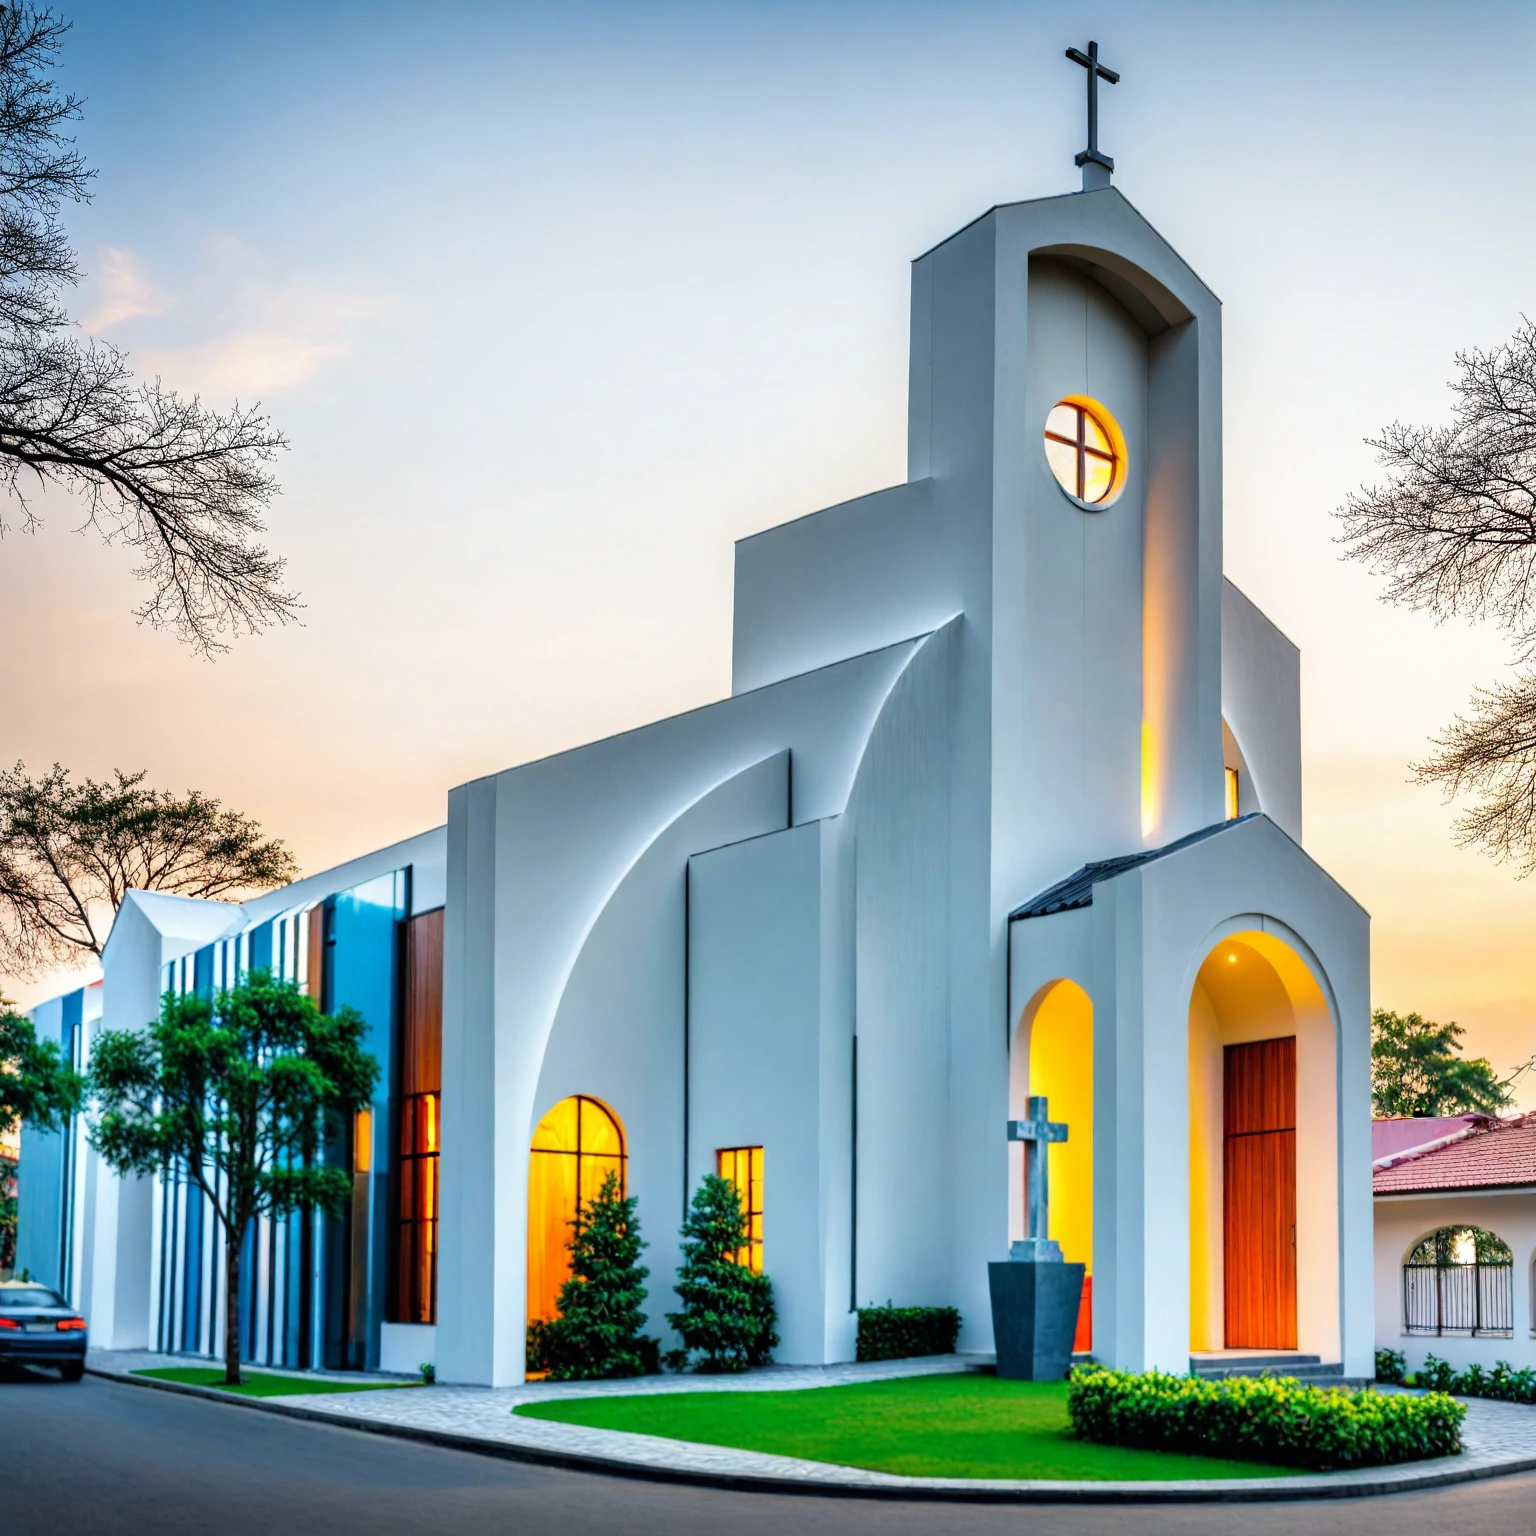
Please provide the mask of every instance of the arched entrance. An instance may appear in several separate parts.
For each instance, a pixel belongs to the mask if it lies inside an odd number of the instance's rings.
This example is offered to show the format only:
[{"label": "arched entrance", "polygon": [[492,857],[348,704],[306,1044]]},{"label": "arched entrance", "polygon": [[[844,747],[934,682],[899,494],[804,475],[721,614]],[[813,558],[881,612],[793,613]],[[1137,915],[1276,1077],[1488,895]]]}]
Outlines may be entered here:
[{"label": "arched entrance", "polygon": [[1338,1296],[1336,1060],[1332,1015],[1317,979],[1296,948],[1270,930],[1234,930],[1207,953],[1198,971],[1189,1006],[1189,1067],[1191,1348],[1300,1350],[1338,1359]]},{"label": "arched entrance", "polygon": [[[1093,1255],[1093,1007],[1087,992],[1073,980],[1057,979],[1038,989],[1020,1020],[1011,1084],[1011,1115],[1023,1116],[1028,1096],[1046,1096],[1051,1120],[1068,1125],[1068,1140],[1049,1144],[1049,1237],[1060,1245],[1064,1260],[1085,1264],[1084,1294],[1074,1348],[1085,1351],[1092,1348],[1091,1315]],[[1024,1153],[1016,1143],[1011,1173],[1012,1238],[1024,1237]]]},{"label": "arched entrance", "polygon": [[531,1322],[556,1316],[558,1292],[570,1273],[568,1246],[579,1207],[593,1200],[610,1170],[617,1173],[622,1187],[627,1184],[627,1157],[622,1126],[617,1116],[598,1099],[576,1094],[559,1102],[540,1121],[531,1144],[529,1180],[527,1270],[527,1320]]}]

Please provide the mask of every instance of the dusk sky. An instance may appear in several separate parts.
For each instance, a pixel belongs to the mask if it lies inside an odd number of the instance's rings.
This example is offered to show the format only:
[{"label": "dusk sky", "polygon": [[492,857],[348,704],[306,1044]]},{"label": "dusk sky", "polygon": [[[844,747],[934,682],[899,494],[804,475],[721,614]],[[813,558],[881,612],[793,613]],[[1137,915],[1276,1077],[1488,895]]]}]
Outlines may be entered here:
[{"label": "dusk sky", "polygon": [[[64,82],[88,99],[79,142],[100,173],[95,203],[68,215],[88,276],[74,310],[86,328],[128,349],[139,369],[219,403],[260,399],[292,440],[269,533],[305,603],[302,625],[244,641],[212,664],[133,620],[132,556],[75,533],[79,511],[52,497],[41,536],[10,530],[0,548],[1,750],[31,768],[147,769],[156,785],[202,789],[259,818],[312,871],[443,821],[451,785],[727,694],[733,539],[904,478],[908,261],[993,204],[1074,189],[1084,76],[1061,54],[1093,37],[1123,81],[1104,90],[1101,138],[1122,189],[1224,301],[1226,571],[1302,648],[1307,847],[1372,912],[1375,1002],[1465,1023],[1471,1047],[1508,1069],[1536,1051],[1536,885],[1452,843],[1450,809],[1406,767],[1511,657],[1497,632],[1384,607],[1378,578],[1340,560],[1332,511],[1375,470],[1365,438],[1392,420],[1443,421],[1458,348],[1500,344],[1536,306],[1536,184],[1523,160],[1536,136],[1536,6],[870,3],[642,5],[135,5],[74,3]],[[25,1004],[58,990],[58,978],[4,988]]]}]

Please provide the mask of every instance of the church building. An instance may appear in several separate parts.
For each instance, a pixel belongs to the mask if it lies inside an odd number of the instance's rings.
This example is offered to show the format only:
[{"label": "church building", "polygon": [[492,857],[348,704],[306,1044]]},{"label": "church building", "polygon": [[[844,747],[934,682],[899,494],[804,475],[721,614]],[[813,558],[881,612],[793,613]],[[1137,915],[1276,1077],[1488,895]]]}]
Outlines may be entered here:
[{"label": "church building", "polygon": [[[132,896],[109,943],[99,1012],[106,1027],[142,1026],[164,986],[211,986],[261,962],[365,1011],[386,1073],[343,1149],[360,1192],[346,1218],[301,1218],[251,1234],[251,1359],[411,1368],[434,1358],[439,1381],[505,1384],[523,1379],[528,1321],[551,1313],[576,1200],[618,1170],[649,1241],[650,1331],[667,1343],[683,1210],[704,1173],[732,1177],[752,1215],[751,1261],[773,1277],[783,1362],[849,1361],[860,1304],[955,1304],[965,1351],[992,1348],[987,1268],[1026,1235],[1025,1145],[1008,1137],[1034,1095],[1068,1134],[1049,1146],[1050,1236],[1088,1272],[1077,1344],[1111,1365],[1184,1371],[1205,1351],[1299,1352],[1369,1377],[1373,1346],[1368,914],[1303,850],[1298,650],[1222,573],[1222,314],[1218,299],[1116,187],[1095,153],[1081,192],[992,208],[912,263],[907,479],[736,544],[731,696],[691,712],[452,788],[445,828],[241,906]],[[183,1183],[115,1181],[82,1144],[22,1234],[92,1310],[93,1343],[217,1350],[219,1307],[208,1221]]]}]

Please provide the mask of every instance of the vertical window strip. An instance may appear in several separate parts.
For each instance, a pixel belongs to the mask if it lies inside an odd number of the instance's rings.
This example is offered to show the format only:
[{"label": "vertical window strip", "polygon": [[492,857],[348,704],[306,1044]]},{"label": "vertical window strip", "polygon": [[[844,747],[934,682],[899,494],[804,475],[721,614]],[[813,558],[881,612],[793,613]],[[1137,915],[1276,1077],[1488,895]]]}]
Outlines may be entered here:
[{"label": "vertical window strip", "polygon": [[735,1254],[736,1262],[746,1265],[754,1273],[763,1273],[763,1174],[764,1150],[762,1146],[745,1146],[717,1150],[717,1172],[736,1189],[747,1224],[748,1242]]}]

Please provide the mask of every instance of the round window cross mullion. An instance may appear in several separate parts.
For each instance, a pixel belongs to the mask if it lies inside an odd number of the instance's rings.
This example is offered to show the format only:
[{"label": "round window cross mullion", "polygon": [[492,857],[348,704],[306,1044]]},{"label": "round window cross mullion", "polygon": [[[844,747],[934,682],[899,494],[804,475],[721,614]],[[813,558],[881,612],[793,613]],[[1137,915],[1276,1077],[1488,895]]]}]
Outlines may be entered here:
[{"label": "round window cross mullion", "polygon": [[1068,396],[1059,402],[1048,415],[1044,434],[1047,462],[1061,489],[1083,509],[1100,510],[1116,499],[1123,485],[1125,461],[1124,445],[1118,426],[1103,408]]}]

